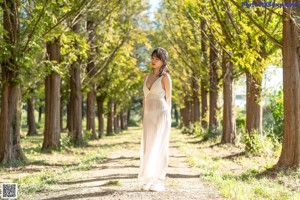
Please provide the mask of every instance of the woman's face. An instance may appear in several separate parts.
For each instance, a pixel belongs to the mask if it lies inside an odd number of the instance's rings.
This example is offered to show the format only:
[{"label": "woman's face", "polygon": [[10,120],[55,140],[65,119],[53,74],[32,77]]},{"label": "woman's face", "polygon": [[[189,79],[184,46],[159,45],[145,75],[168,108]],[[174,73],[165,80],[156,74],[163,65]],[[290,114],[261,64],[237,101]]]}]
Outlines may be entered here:
[{"label": "woman's face", "polygon": [[154,55],[153,55],[151,59],[152,68],[160,68],[163,64],[163,63],[159,58]]}]

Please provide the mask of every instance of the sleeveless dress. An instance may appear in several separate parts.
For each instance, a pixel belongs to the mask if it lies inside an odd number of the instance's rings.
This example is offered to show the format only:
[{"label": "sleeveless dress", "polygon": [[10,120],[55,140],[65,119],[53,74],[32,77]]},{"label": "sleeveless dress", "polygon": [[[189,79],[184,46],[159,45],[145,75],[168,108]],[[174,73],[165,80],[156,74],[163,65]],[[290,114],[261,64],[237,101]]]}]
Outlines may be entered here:
[{"label": "sleeveless dress", "polygon": [[138,183],[140,187],[144,184],[159,181],[157,180],[163,181],[165,180],[166,172],[168,166],[169,160],[169,139],[171,124],[171,112],[165,99],[165,91],[162,87],[161,80],[163,76],[159,77],[156,81],[154,81],[150,89],[148,89],[146,84],[149,76],[148,74],[143,86],[143,90],[145,98],[145,109],[143,115],[143,124],[142,122],[143,129],[141,137],[140,154],[140,166],[138,176]]}]

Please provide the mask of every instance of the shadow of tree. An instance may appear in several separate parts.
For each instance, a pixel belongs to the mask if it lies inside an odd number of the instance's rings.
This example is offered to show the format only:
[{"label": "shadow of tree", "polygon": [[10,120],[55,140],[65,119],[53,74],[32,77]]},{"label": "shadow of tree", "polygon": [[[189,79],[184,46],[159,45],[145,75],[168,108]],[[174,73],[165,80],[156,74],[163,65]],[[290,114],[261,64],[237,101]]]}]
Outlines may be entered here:
[{"label": "shadow of tree", "polygon": [[221,157],[223,159],[233,159],[246,155],[246,152],[244,151],[237,153],[225,156]]},{"label": "shadow of tree", "polygon": [[117,180],[122,179],[132,179],[137,178],[137,174],[112,174],[105,176],[101,176],[95,177],[91,179],[87,179],[83,180],[73,181],[59,182],[59,184],[69,185],[73,184],[86,183],[90,182],[105,181],[115,179]]},{"label": "shadow of tree", "polygon": [[53,197],[46,199],[43,200],[59,200],[76,199],[84,199],[90,197],[101,197],[110,195],[116,192],[118,190],[106,190],[106,191],[90,193],[80,194],[64,195],[65,196],[55,197],[53,199]]}]

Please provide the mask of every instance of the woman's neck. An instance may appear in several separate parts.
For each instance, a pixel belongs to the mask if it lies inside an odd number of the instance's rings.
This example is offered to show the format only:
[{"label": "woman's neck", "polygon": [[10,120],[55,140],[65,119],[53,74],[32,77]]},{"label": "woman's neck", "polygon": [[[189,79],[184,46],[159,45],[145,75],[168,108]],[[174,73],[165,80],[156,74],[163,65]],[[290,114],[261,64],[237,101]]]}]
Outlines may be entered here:
[{"label": "woman's neck", "polygon": [[159,69],[156,70],[155,68],[152,73],[156,76],[159,76]]}]

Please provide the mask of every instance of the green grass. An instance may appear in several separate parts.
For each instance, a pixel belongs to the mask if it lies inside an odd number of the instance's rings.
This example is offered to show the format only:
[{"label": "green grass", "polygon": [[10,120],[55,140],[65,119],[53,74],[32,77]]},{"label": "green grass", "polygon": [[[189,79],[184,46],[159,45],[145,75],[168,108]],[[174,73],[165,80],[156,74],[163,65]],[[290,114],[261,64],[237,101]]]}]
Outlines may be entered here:
[{"label": "green grass", "polygon": [[[192,166],[201,169],[200,178],[209,182],[218,189],[221,195],[230,199],[245,200],[271,199],[273,200],[300,199],[300,190],[299,186],[300,171],[280,171],[282,172],[271,171],[272,166],[276,164],[279,155],[279,151],[275,151],[273,155],[268,154],[252,155],[244,152],[244,148],[231,145],[223,144],[219,144],[217,140],[201,140],[201,138],[195,138],[195,135],[184,135],[179,132],[173,135],[181,151],[188,157],[187,162]],[[199,141],[201,142],[195,143],[195,141]]]},{"label": "green grass", "polygon": [[117,180],[110,180],[103,185],[104,186],[120,186],[121,185],[119,181]]}]

